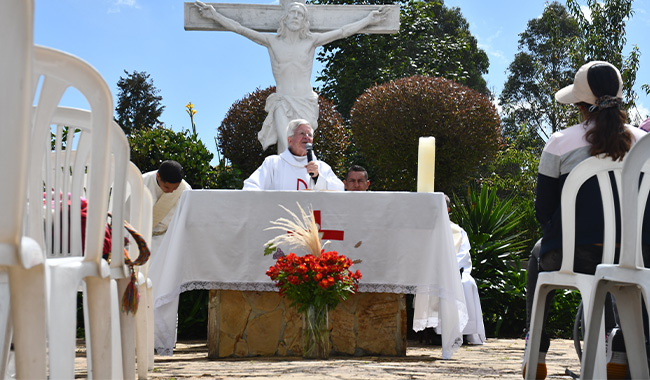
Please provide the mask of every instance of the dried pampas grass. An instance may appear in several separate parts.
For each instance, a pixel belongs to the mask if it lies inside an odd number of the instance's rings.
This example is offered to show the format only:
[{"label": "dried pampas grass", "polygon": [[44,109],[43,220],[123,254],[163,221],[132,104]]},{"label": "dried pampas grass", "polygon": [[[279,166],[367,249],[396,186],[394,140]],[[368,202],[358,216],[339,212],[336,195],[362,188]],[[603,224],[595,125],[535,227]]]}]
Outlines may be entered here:
[{"label": "dried pampas grass", "polygon": [[319,257],[322,251],[321,236],[319,232],[319,227],[316,223],[312,208],[310,207],[307,212],[297,203],[300,210],[300,217],[282,205],[279,205],[292,216],[293,220],[282,218],[269,222],[274,225],[264,230],[280,229],[286,233],[281,234],[265,243],[265,254],[269,254],[278,246],[282,244],[286,244],[292,247],[301,248],[314,256]]}]

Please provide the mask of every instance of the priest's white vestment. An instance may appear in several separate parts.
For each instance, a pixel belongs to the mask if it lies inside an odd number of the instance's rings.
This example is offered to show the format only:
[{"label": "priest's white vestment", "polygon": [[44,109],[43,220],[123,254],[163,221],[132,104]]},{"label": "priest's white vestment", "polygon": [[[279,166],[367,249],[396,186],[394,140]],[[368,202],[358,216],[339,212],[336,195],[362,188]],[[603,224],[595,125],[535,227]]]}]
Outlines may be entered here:
[{"label": "priest's white vestment", "polygon": [[335,174],[329,165],[323,161],[319,161],[314,157],[318,166],[319,174],[318,178],[316,182],[310,177],[305,167],[307,164],[307,156],[295,156],[287,149],[282,154],[269,156],[264,161],[260,167],[245,180],[243,190],[336,190],[343,191],[344,187],[343,183]]}]

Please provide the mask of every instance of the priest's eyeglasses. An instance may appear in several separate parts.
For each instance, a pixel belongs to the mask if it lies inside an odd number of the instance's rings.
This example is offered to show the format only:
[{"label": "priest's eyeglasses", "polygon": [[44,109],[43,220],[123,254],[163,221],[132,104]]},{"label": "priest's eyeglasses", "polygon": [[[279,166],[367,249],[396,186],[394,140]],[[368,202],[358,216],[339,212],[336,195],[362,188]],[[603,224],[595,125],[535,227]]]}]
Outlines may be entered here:
[{"label": "priest's eyeglasses", "polygon": [[301,138],[305,136],[309,138],[313,139],[313,133],[307,133],[303,131],[299,131],[301,132],[294,133],[294,136]]}]

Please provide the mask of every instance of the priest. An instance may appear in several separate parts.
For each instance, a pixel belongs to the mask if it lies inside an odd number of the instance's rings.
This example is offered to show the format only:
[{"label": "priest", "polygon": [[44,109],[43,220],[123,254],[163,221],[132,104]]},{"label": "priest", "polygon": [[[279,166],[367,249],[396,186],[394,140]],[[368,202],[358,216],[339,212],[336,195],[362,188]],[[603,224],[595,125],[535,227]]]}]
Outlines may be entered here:
[{"label": "priest", "polygon": [[330,166],[326,163],[317,159],[311,148],[313,141],[313,129],[307,120],[297,119],[289,122],[287,129],[288,149],[278,155],[267,156],[261,166],[245,180],[243,190],[345,190],[342,182],[335,174]]}]

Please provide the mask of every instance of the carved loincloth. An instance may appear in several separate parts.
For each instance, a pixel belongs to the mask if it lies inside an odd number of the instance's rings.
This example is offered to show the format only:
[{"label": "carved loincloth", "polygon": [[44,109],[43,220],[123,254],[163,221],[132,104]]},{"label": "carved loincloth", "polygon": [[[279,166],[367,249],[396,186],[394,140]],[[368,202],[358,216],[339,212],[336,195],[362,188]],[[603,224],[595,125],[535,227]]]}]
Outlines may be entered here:
[{"label": "carved loincloth", "polygon": [[262,128],[258,134],[258,139],[262,145],[264,150],[278,141],[278,130],[282,130],[282,137],[286,139],[285,132],[287,125],[274,127],[274,116],[276,112],[281,112],[285,114],[288,121],[296,119],[306,119],[315,131],[317,127],[318,113],[319,109],[318,104],[318,95],[313,91],[311,97],[298,97],[282,95],[276,93],[270,94],[266,101],[265,110],[268,114],[264,121]]}]

